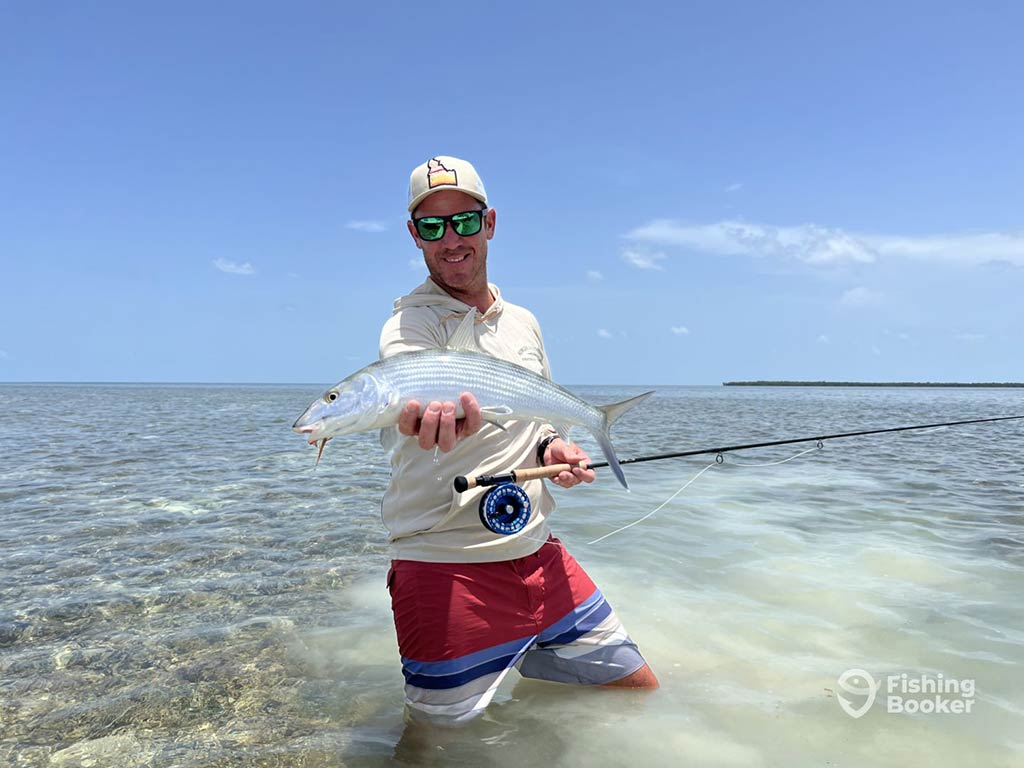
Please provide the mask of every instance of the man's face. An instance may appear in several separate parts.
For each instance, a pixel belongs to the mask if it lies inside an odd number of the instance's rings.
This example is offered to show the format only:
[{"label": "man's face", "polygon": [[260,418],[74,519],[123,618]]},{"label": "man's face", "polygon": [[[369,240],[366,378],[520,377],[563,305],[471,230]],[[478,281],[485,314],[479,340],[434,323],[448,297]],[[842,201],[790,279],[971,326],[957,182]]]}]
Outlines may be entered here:
[{"label": "man's face", "polygon": [[[463,300],[476,298],[477,294],[487,290],[486,262],[488,242],[493,236],[495,227],[495,212],[490,208],[484,217],[482,228],[476,235],[464,237],[456,234],[450,222],[446,223],[443,237],[435,241],[426,241],[420,238],[412,221],[408,221],[408,228],[417,246],[422,252],[431,277],[437,285],[452,295]],[[414,219],[429,216],[446,216],[466,211],[480,210],[485,206],[476,199],[460,191],[454,190],[443,190],[434,193],[425,199],[413,212]]]}]

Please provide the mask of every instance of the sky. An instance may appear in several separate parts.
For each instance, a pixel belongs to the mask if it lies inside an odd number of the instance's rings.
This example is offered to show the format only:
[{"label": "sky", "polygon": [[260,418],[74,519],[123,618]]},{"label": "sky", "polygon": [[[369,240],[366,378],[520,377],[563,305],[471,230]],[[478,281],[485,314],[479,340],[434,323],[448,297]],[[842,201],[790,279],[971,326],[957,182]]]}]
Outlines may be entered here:
[{"label": "sky", "polygon": [[1024,6],[1018,3],[602,2],[573,3],[115,2],[93,3],[0,3],[0,381],[80,381],[332,383],[376,359],[379,330],[396,298],[420,284],[427,272],[404,225],[408,173],[434,154],[457,155],[476,164],[498,217],[488,273],[506,298],[538,316],[556,380],[566,384],[714,384],[737,379],[900,381],[1024,381],[1024,52]]}]

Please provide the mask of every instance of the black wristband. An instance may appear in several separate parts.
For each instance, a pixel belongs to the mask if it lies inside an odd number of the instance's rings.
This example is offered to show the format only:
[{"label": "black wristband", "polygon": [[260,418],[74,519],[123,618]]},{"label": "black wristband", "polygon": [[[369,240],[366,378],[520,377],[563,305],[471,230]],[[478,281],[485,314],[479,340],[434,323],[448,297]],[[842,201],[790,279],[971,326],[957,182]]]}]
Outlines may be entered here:
[{"label": "black wristband", "polygon": [[537,462],[538,466],[545,466],[544,455],[548,446],[555,440],[560,437],[556,434],[548,436],[542,440],[540,442],[537,447]]}]

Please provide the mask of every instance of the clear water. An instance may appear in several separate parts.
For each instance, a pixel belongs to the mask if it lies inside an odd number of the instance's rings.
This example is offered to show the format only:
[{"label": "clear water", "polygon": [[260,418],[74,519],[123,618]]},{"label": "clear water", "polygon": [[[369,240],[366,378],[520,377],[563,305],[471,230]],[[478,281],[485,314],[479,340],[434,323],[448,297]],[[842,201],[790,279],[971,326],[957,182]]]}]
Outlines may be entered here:
[{"label": "clear water", "polygon": [[[791,462],[771,467],[739,466],[785,459],[806,446],[732,454],[649,520],[592,546],[589,542],[650,512],[714,458],[627,466],[628,494],[604,471],[595,485],[556,493],[555,530],[607,595],[663,682],[655,693],[592,690],[510,679],[483,720],[442,735],[405,731],[402,682],[384,580],[389,555],[377,505],[387,478],[386,462],[372,435],[333,440],[314,472],[314,451],[288,429],[319,388],[275,386],[1,385],[0,404],[0,763],[13,765],[178,766],[494,765],[515,766],[1024,765],[1024,421],[837,441]],[[750,389],[668,388],[624,418],[614,434],[621,456],[873,427],[1024,413],[1024,395],[1014,390]],[[970,714],[895,714],[878,703],[856,720],[839,707],[837,677],[856,666],[878,678],[903,673],[975,680],[975,706]],[[608,402],[641,390],[577,387],[593,402]]]}]

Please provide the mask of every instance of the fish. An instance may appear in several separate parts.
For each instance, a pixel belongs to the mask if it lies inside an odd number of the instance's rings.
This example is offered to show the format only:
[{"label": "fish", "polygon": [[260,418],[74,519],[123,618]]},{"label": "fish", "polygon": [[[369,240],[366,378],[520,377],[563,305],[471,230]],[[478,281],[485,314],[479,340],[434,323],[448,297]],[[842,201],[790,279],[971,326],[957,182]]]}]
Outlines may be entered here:
[{"label": "fish", "polygon": [[482,419],[501,428],[510,420],[525,420],[552,424],[566,441],[572,427],[583,427],[592,434],[621,485],[629,489],[609,434],[611,425],[624,414],[653,394],[653,390],[613,404],[592,405],[554,382],[522,366],[475,351],[440,348],[403,352],[370,364],[340,381],[311,403],[293,425],[293,430],[305,436],[311,444],[319,443],[321,454],[326,440],[337,436],[394,427],[405,404],[414,399],[424,407],[431,401],[456,402],[457,419],[464,415],[459,399],[461,392],[471,392],[480,404]]}]

